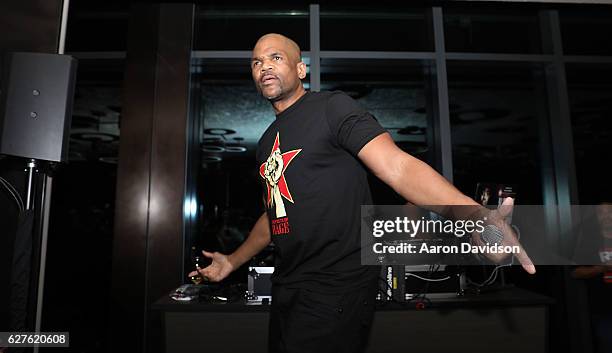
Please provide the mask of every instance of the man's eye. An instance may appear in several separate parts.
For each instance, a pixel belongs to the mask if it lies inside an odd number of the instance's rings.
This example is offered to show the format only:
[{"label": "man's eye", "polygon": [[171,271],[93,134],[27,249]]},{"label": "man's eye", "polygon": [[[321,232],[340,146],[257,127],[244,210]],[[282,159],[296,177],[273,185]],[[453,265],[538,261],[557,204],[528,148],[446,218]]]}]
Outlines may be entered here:
[{"label": "man's eye", "polygon": [[257,66],[261,63],[258,61],[254,61],[256,62],[253,62],[252,66]]},{"label": "man's eye", "polygon": [[277,61],[281,59],[281,57],[279,56],[274,56],[274,60],[278,60]]}]

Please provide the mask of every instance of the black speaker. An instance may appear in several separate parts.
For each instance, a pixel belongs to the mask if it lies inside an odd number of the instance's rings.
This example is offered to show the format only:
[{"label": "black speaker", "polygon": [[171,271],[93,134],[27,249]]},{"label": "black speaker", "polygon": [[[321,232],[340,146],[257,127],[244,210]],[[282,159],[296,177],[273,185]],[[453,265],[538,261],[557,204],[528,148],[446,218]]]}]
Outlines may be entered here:
[{"label": "black speaker", "polygon": [[77,60],[67,55],[36,53],[9,53],[5,59],[2,87],[0,98],[0,154],[58,162],[67,160],[69,133],[71,121]]}]

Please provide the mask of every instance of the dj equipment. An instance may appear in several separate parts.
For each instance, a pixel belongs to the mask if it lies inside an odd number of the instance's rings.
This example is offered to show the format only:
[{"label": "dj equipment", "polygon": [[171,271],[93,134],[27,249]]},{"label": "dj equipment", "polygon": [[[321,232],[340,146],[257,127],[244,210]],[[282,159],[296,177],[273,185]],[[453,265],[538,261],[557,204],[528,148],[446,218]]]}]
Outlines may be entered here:
[{"label": "dj equipment", "polygon": [[270,279],[274,271],[274,267],[249,267],[247,285],[246,298],[248,302],[255,302],[259,303],[264,302],[270,302],[272,299],[272,284]]},{"label": "dj equipment", "polygon": [[381,267],[381,274],[379,282],[379,291],[377,297],[378,300],[383,301],[405,301],[405,265],[387,265]]},{"label": "dj equipment", "polygon": [[440,265],[435,271],[431,271],[429,266],[406,266],[405,271],[405,300],[410,300],[418,296],[424,296],[431,299],[438,298],[450,298],[462,295],[466,286],[464,274],[451,271],[444,265]]},{"label": "dj equipment", "polygon": [[447,298],[462,295],[465,287],[465,277],[463,273],[455,273],[447,270],[446,265],[440,265],[434,270],[428,265],[411,266],[397,265],[390,265],[386,266],[382,266],[377,300],[382,301],[390,301],[401,302],[408,301],[421,296],[429,298]]},{"label": "dj equipment", "polygon": [[0,100],[0,154],[4,154],[32,159],[58,162],[67,161],[68,153],[68,139],[71,122],[74,89],[77,63],[76,59],[66,55],[21,52],[8,54],[4,69]]}]

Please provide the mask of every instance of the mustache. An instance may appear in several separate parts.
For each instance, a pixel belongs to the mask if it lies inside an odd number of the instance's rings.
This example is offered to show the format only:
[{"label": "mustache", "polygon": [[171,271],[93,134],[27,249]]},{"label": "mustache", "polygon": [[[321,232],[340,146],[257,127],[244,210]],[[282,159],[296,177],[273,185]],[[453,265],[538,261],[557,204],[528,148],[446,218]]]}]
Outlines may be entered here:
[{"label": "mustache", "polygon": [[265,82],[263,81],[271,77],[277,79],[278,79],[278,76],[275,74],[271,72],[265,72],[261,77],[259,81],[261,83]]}]

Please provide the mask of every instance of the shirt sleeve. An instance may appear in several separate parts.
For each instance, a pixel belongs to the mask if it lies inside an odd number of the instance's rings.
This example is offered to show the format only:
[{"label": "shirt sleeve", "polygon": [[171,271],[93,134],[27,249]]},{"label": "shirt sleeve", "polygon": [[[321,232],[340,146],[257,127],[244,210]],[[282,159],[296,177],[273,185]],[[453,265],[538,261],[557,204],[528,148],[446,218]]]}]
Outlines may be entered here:
[{"label": "shirt sleeve", "polygon": [[336,139],[338,144],[356,156],[363,147],[374,138],[387,131],[378,123],[375,117],[359,106],[355,100],[342,92],[333,92],[327,103],[326,114],[326,118],[332,134]]}]

